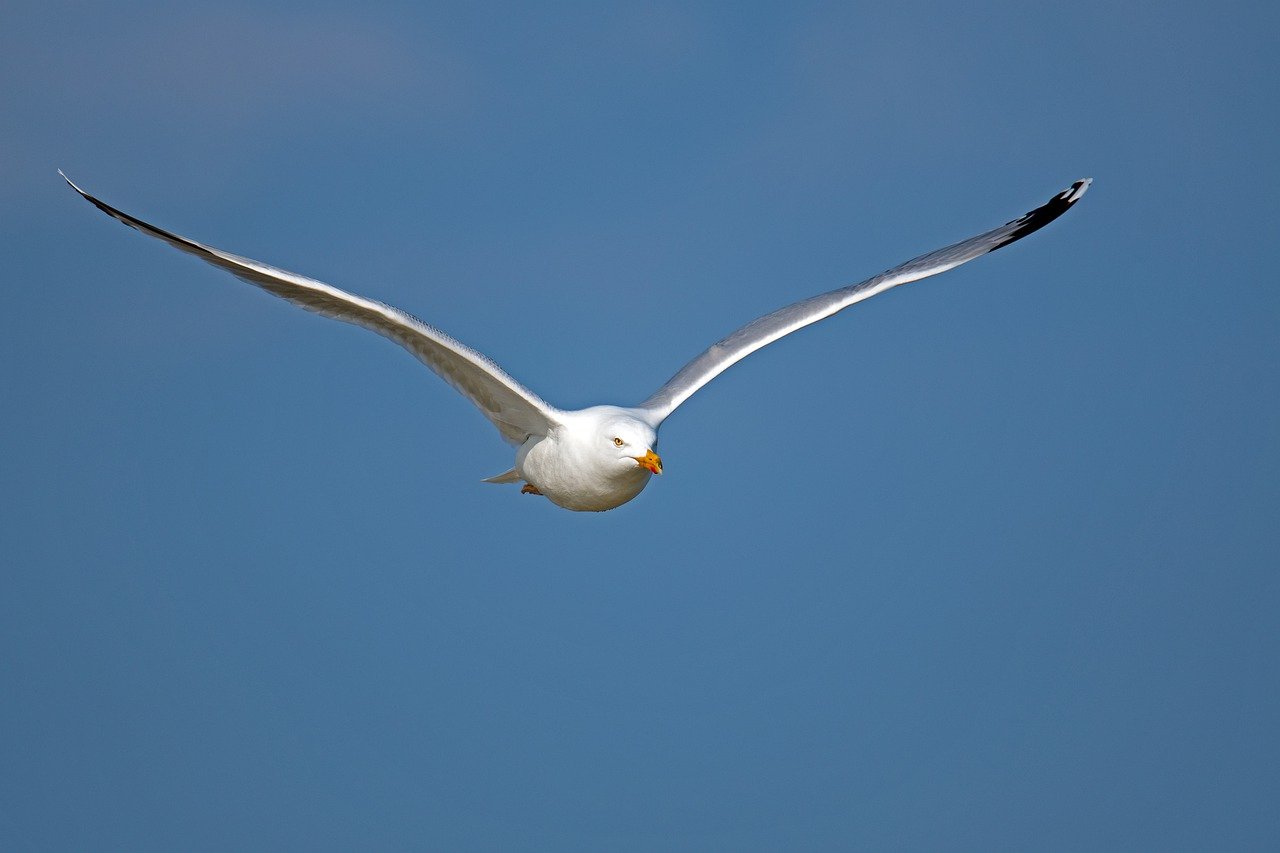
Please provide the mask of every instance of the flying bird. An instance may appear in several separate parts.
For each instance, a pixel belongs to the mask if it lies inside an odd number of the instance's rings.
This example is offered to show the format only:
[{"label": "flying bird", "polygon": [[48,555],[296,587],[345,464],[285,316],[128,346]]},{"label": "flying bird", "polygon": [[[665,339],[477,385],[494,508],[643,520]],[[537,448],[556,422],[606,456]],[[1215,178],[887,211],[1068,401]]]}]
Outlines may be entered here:
[{"label": "flying bird", "polygon": [[125,224],[225,270],[247,282],[313,312],[367,328],[401,345],[478,407],[506,441],[517,448],[514,467],[483,482],[521,485],[524,493],[542,495],[560,507],[577,511],[607,511],[634,499],[663,467],[656,450],[659,426],[695,392],[737,361],[782,337],[891,288],[938,274],[1021,239],[1061,216],[1084,195],[1092,179],[1079,180],[1041,206],[1000,227],[921,256],[858,283],[804,299],[752,321],[698,355],[644,401],[633,407],[602,405],[576,410],[557,409],[511,377],[491,359],[404,311],[309,278],[211,247],[149,224],[110,206],[83,190],[59,171],[70,187],[103,212]]}]

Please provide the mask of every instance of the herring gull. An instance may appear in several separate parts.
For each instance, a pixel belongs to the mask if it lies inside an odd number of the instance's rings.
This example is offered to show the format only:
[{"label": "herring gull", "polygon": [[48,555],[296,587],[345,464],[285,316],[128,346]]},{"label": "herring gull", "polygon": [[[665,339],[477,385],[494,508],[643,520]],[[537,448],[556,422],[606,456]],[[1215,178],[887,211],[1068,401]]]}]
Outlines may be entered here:
[{"label": "herring gull", "polygon": [[653,474],[662,474],[662,461],[656,452],[658,429],[677,407],[728,367],[767,344],[893,287],[936,275],[1021,239],[1062,215],[1082,197],[1092,181],[1081,179],[1039,207],[1002,226],[916,258],[866,280],[796,302],[750,322],[698,355],[644,401],[633,407],[604,405],[575,410],[558,409],[519,383],[486,356],[400,309],[346,292],[328,284],[210,247],[149,224],[104,203],[61,175],[88,202],[119,221],[227,271],[250,284],[316,313],[367,328],[400,344],[472,402],[517,449],[514,467],[483,482],[522,484],[522,492],[542,495],[563,508],[578,511],[607,511],[630,501],[644,489]]}]

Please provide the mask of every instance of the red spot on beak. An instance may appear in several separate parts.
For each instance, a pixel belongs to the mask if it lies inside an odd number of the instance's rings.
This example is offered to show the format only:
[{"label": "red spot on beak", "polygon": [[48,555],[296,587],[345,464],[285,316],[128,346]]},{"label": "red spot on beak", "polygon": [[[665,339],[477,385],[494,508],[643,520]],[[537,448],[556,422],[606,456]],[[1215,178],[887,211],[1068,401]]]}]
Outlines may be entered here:
[{"label": "red spot on beak", "polygon": [[654,474],[662,474],[662,461],[660,457],[650,449],[644,456],[633,457],[639,465]]}]

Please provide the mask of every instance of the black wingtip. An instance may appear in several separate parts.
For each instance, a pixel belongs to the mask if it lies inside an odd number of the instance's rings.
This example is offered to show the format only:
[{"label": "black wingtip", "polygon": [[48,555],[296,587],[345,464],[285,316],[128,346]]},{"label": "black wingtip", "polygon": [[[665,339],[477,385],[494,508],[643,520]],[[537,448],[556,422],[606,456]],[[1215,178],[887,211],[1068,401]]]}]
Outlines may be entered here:
[{"label": "black wingtip", "polygon": [[126,221],[133,218],[116,210],[85,191],[76,184],[59,168],[58,173],[74,191],[86,200],[105,213],[127,224],[133,225],[133,222]]},{"label": "black wingtip", "polygon": [[87,201],[102,212],[123,224],[147,234],[160,238],[174,245],[202,256],[209,253],[208,248],[168,231],[143,221],[111,206],[85,191],[73,182],[59,169],[59,173],[71,188]]},{"label": "black wingtip", "polygon": [[1071,187],[1059,194],[1068,205],[1073,204],[1082,197],[1092,184],[1093,178],[1083,178],[1073,183]]},{"label": "black wingtip", "polygon": [[1040,207],[1030,211],[1020,218],[1008,224],[1017,226],[1008,236],[991,250],[997,249],[1016,241],[1041,228],[1058,218],[1073,206],[1085,194],[1092,182],[1092,178],[1085,178],[1074,182],[1071,186],[1054,196],[1046,203]]},{"label": "black wingtip", "polygon": [[[58,173],[63,179],[76,193],[96,206],[100,208],[104,208],[103,204],[80,187],[74,182],[59,168]],[[109,210],[105,212],[111,213]]]}]

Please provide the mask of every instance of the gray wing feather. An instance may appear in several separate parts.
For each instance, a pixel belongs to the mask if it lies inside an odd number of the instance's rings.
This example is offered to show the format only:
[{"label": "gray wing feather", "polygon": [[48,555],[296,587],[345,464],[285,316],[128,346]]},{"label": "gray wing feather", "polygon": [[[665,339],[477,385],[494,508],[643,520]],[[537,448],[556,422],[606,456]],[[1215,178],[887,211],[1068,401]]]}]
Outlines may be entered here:
[{"label": "gray wing feather", "polygon": [[1060,216],[1081,198],[1092,181],[1084,178],[1055,196],[1042,206],[998,228],[921,256],[862,282],[815,296],[792,304],[755,320],[718,342],[687,364],[665,384],[639,406],[655,427],[697,390],[742,358],[792,332],[837,313],[854,304],[891,288],[941,273],[1007,245],[1037,230]]},{"label": "gray wing feather", "polygon": [[351,294],[330,285],[210,247],[151,225],[110,206],[91,195],[62,175],[74,190],[99,209],[123,223],[234,274],[238,278],[308,310],[369,329],[401,345],[472,402],[496,426],[505,440],[517,446],[531,434],[545,435],[558,421],[557,410],[517,382],[488,358],[406,312],[382,303]]}]

